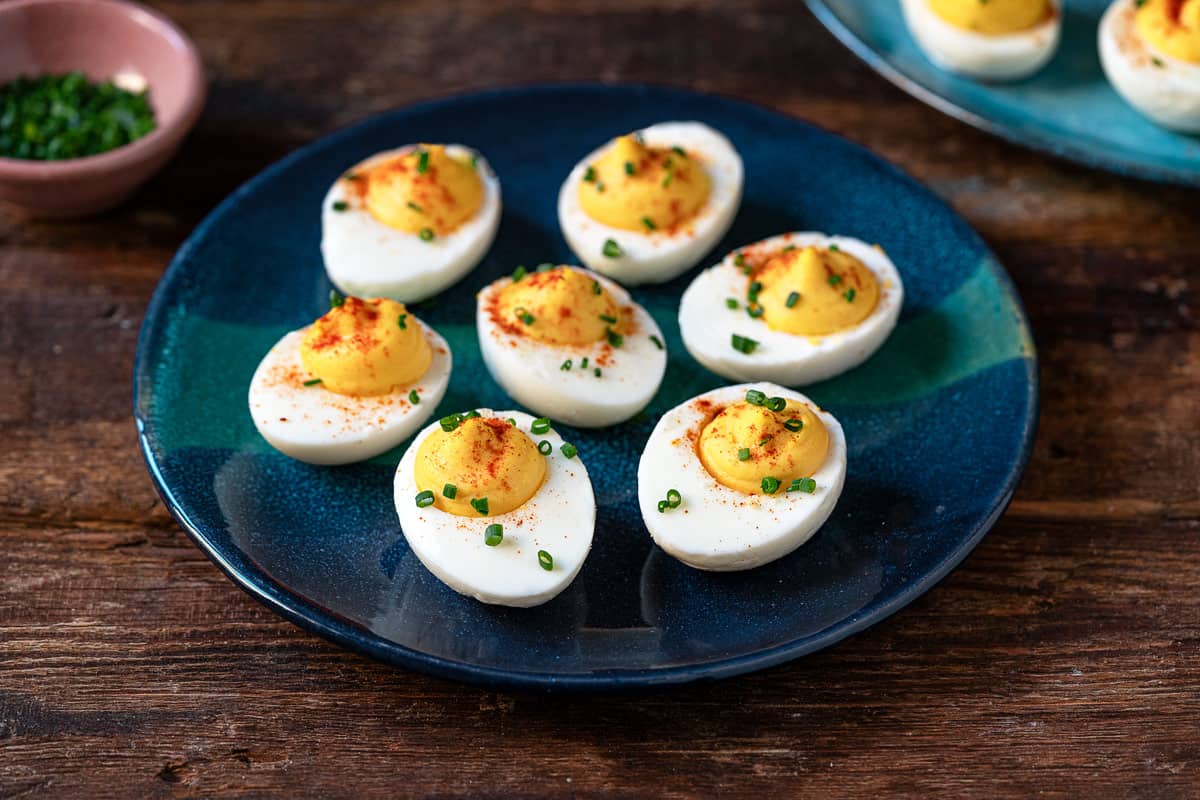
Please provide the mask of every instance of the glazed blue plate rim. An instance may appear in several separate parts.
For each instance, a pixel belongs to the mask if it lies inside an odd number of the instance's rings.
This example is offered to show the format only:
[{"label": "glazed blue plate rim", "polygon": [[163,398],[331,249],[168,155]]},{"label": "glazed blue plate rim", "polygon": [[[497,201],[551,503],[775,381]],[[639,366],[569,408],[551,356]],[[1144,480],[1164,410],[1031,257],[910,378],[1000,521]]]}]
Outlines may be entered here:
[{"label": "glazed blue plate rim", "polygon": [[978,129],[1025,148],[1043,152],[1087,167],[1105,170],[1116,174],[1148,181],[1200,188],[1200,170],[1192,172],[1131,160],[1112,153],[1074,144],[1071,140],[1047,134],[1037,127],[1018,129],[966,108],[950,98],[931,89],[892,65],[888,60],[852,31],[824,0],[805,0],[810,11],[839,41],[878,74],[917,100]]},{"label": "glazed blue plate rim", "polygon": [[670,86],[648,84],[563,82],[523,85],[449,95],[374,114],[298,148],[255,175],[230,194],[198,224],[173,257],[153,293],[140,328],[133,369],[133,409],[141,453],[154,484],[167,509],[201,551],[240,588],[281,617],[310,632],[362,655],[438,677],[504,689],[552,691],[616,691],[727,678],[779,665],[830,646],[893,615],[932,588],[968,556],[1006,510],[1031,458],[1039,414],[1039,381],[1036,348],[1024,359],[1028,397],[1027,412],[1021,423],[1020,449],[989,512],[940,562],[867,613],[851,615],[813,635],[754,653],[696,664],[646,669],[616,669],[569,675],[495,668],[431,655],[378,637],[295,593],[256,568],[238,569],[190,518],[158,469],[152,450],[148,419],[140,403],[143,382],[149,383],[149,345],[167,303],[170,290],[191,254],[245,193],[280,174],[314,150],[330,145],[383,118],[435,109],[472,99],[561,92],[623,93],[633,91],[676,92],[778,116],[834,139],[949,211],[968,237],[976,242],[1007,301],[1016,312],[1019,325],[1033,337],[1028,315],[1009,275],[971,226],[928,188],[896,166],[861,145],[807,121],[740,98]]}]

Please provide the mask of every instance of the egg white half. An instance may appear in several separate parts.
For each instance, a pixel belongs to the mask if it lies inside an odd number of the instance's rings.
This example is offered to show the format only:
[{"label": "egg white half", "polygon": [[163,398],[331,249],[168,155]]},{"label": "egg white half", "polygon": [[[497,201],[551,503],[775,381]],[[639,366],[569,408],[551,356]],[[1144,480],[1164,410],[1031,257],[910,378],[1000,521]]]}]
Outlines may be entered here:
[{"label": "egg white half", "polygon": [[[275,448],[286,455],[309,463],[326,465],[345,464],[368,459],[398,445],[428,419],[445,394],[453,364],[451,352],[444,338],[410,314],[408,324],[419,323],[432,351],[431,365],[421,378],[386,395],[357,397],[337,394],[318,385],[304,386],[314,376],[305,369],[301,359],[301,344],[305,329],[288,332],[265,356],[254,373],[249,390],[249,410],[258,432]],[[411,391],[417,391],[420,403],[413,405],[408,397]]]},{"label": "egg white half", "polygon": [[[347,192],[346,181],[338,178],[323,200],[321,250],[329,279],[345,294],[363,297],[384,297],[407,303],[415,302],[434,295],[457,282],[475,267],[484,256],[495,238],[501,215],[501,194],[499,180],[484,158],[473,150],[461,145],[446,145],[446,153],[452,157],[467,160],[477,155],[476,169],[484,190],[481,206],[472,217],[450,233],[425,242],[417,234],[395,229],[378,220],[358,201]],[[376,154],[356,167],[361,170],[411,151],[416,145]],[[335,210],[335,203],[347,203],[349,207],[342,211]]]},{"label": "egg white half", "polygon": [[1200,132],[1200,65],[1177,59],[1160,51],[1144,40],[1136,29],[1135,20],[1137,8],[1135,0],[1116,0],[1106,11],[1099,26],[1098,41],[1102,65],[1110,83],[1123,98],[1147,117],[1163,127],[1190,133]]},{"label": "egg white half", "polygon": [[987,80],[1015,80],[1029,76],[1041,69],[1054,56],[1060,39],[1062,19],[1061,6],[1058,0],[1052,0],[1053,12],[1045,21],[1027,30],[1001,35],[988,35],[965,30],[946,22],[933,10],[927,0],[901,0],[901,5],[909,30],[928,58],[943,69],[975,78]]},{"label": "egg white half", "polygon": [[[754,383],[723,387],[704,393],[666,412],[651,433],[643,451],[638,467],[638,500],[643,519],[656,544],[672,556],[693,567],[713,571],[747,570],[774,561],[801,546],[823,525],[833,511],[843,487],[846,467],[846,441],[838,420],[803,395],[772,383]],[[775,495],[746,494],[723,485],[710,474],[701,461],[696,449],[699,433],[710,416],[706,400],[721,407],[744,400],[750,388],[810,406],[829,431],[829,451],[823,464],[811,477],[818,483],[815,493],[787,492],[785,483]],[[660,512],[657,505],[673,488],[683,496],[681,506]]]},{"label": "egg white half", "polygon": [[[612,281],[589,270],[574,268],[599,282],[620,307],[632,309],[632,320],[637,331],[624,335],[621,348],[613,348],[604,341],[586,345],[557,345],[510,333],[497,323],[488,311],[493,295],[512,283],[511,278],[503,278],[484,288],[477,297],[477,330],[483,359],[494,379],[517,402],[547,417],[579,427],[603,427],[626,420],[647,406],[659,388],[666,370],[667,356],[662,332],[648,312],[634,301],[628,292]],[[572,363],[570,370],[561,369],[568,358]],[[588,360],[588,367],[581,366],[585,356]],[[651,336],[664,345],[661,349]]]},{"label": "egg white half", "polygon": [[[395,475],[394,496],[399,521],[408,544],[427,569],[454,590],[485,603],[519,607],[542,605],[563,591],[578,574],[590,550],[595,525],[596,507],[593,490],[581,453],[568,460],[561,452],[562,439],[554,429],[544,434],[529,433],[535,418],[523,412],[478,409],[481,416],[516,420],[517,427],[536,442],[549,441],[553,448],[547,459],[547,476],[542,486],[524,505],[507,513],[493,516],[466,517],[454,515],[432,506],[419,508],[414,500],[420,491],[414,477],[417,452],[423,441],[440,426],[431,423],[418,434],[401,459]],[[494,523],[503,525],[503,541],[495,547],[484,544],[485,527]],[[546,571],[538,562],[538,550],[546,550],[553,558],[553,570]]]},{"label": "egg white half", "polygon": [[[558,203],[559,224],[570,247],[583,264],[626,285],[666,282],[693,266],[716,244],[729,228],[740,204],[744,173],[742,160],[727,138],[715,130],[699,122],[664,122],[641,130],[646,145],[655,148],[681,147],[704,168],[710,179],[710,192],[706,203],[694,218],[674,232],[662,230],[652,232],[632,231],[611,227],[592,219],[580,205],[578,193],[586,169],[611,146],[611,141],[589,154],[575,166],[561,186]],[[623,254],[611,259],[603,254],[605,242],[610,239],[617,243]]]},{"label": "egg white half", "polygon": [[[766,380],[797,387],[833,377],[866,361],[883,343],[895,327],[903,301],[903,286],[898,271],[883,251],[857,239],[812,232],[795,232],[772,237],[750,246],[771,253],[787,246],[829,248],[832,244],[863,262],[874,274],[879,286],[879,300],[869,316],[852,328],[813,338],[770,329],[762,318],[750,318],[744,305],[750,280],[734,262],[738,251],[728,254],[723,261],[699,274],[684,292],[679,309],[679,322],[684,345],[693,358],[710,370],[731,380]],[[734,333],[759,342],[753,353],[746,354],[732,348],[731,340]],[[738,309],[727,309],[726,298],[738,300]]]}]

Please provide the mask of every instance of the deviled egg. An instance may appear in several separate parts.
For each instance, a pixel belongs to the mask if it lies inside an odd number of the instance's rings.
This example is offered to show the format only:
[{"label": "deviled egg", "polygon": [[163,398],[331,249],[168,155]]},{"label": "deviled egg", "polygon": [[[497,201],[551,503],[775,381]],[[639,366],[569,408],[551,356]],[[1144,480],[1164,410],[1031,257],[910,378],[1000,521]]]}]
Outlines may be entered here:
[{"label": "deviled egg", "polygon": [[570,173],[560,189],[558,204],[559,223],[567,242],[583,264],[626,285],[666,282],[695,265],[727,231],[740,204],[743,182],[742,160],[726,137],[700,122],[665,122],[619,137],[586,156]]},{"label": "deviled egg", "polygon": [[846,467],[846,442],[839,422],[803,395],[767,382],[723,387],[695,397],[663,415],[647,440],[638,468],[638,500],[643,519],[653,539],[664,551],[690,566],[706,570],[727,571],[755,568],[788,554],[808,540],[829,519],[842,490]]},{"label": "deviled egg", "polygon": [[1098,36],[1102,64],[1109,81],[1122,97],[1146,116],[1163,127],[1190,133],[1200,132],[1200,0],[1115,0],[1101,19]]},{"label": "deviled egg", "polygon": [[485,287],[477,296],[477,328],[483,359],[496,382],[519,403],[548,417],[580,427],[602,427],[626,420],[648,405],[661,384],[668,360],[662,333],[652,317],[625,290],[604,276],[577,267],[558,266],[529,273],[521,266],[510,276]]},{"label": "deviled egg", "polygon": [[452,356],[446,341],[399,303],[386,299],[364,299],[334,295],[329,312],[307,327],[286,334],[263,358],[251,379],[248,406],[256,428],[269,444],[288,456],[313,464],[343,464],[371,458],[399,444],[425,422],[443,397],[451,374]]},{"label": "deviled egg", "polygon": [[686,349],[701,364],[721,376],[736,380],[768,380],[793,387],[827,379],[861,364],[880,347],[894,328],[903,302],[903,287],[898,271],[883,250],[856,239],[811,232],[796,232],[770,238],[730,253],[721,263],[699,274],[682,295],[678,320]]},{"label": "deviled egg", "polygon": [[931,61],[949,71],[984,80],[1014,80],[1026,77],[1040,70],[1054,55],[1060,39],[1062,22],[1060,0],[900,0],[909,31]]},{"label": "deviled egg", "polygon": [[445,417],[421,431],[402,457],[395,474],[394,495],[396,509],[406,541],[426,568],[454,590],[486,603],[522,607],[534,606],[552,599],[570,584],[583,565],[592,543],[596,506],[589,475],[574,446],[562,440],[545,418],[537,419],[520,411],[479,410]]},{"label": "deviled egg", "polygon": [[416,144],[378,154],[352,167],[335,182],[323,201],[321,249],[329,279],[346,294],[384,297],[412,303],[433,295],[458,281],[479,263],[495,238],[501,214],[500,183],[481,154],[461,145]]}]

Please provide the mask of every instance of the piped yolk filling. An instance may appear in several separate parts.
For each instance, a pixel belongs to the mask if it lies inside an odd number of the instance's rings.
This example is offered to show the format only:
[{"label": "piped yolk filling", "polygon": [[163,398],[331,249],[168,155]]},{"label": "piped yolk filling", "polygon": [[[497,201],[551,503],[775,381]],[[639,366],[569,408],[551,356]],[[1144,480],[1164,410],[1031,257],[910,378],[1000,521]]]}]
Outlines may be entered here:
[{"label": "piped yolk filling", "polygon": [[711,476],[725,486],[743,493],[763,493],[762,481],[767,477],[776,478],[785,488],[791,480],[812,476],[824,463],[829,449],[829,432],[813,410],[805,404],[788,400],[786,408],[777,412],[745,402],[738,402],[724,408],[704,427],[697,443],[698,456]]},{"label": "piped yolk filling", "polygon": [[1200,0],[1146,0],[1136,11],[1135,24],[1139,35],[1153,47],[1163,53],[1183,61],[1200,64]]},{"label": "piped yolk filling", "polygon": [[[773,257],[753,276],[749,301],[751,308],[761,307],[763,319],[771,329],[796,335],[821,336],[850,328],[860,323],[870,315],[878,303],[880,289],[875,274],[856,257],[840,250],[811,247],[782,251]],[[761,285],[758,291],[754,292],[754,281]]]},{"label": "piped yolk filling", "polygon": [[469,161],[451,156],[443,145],[422,144],[403,154],[351,172],[344,177],[349,192],[361,200],[370,214],[381,223],[400,231],[423,235],[443,236],[452,232],[474,216],[482,204],[484,192],[483,184],[476,170]]},{"label": "piped yolk filling", "polygon": [[550,270],[530,273],[502,288],[499,294],[499,312],[505,324],[535,339],[556,345],[585,345],[603,340],[610,331],[623,332],[626,323],[619,305],[597,280],[569,267],[557,267]]},{"label": "piped yolk filling", "polygon": [[[452,431],[437,429],[424,439],[417,451],[414,470],[417,487],[434,493],[434,505],[445,512],[464,517],[496,516],[520,508],[536,493],[545,480],[547,471],[546,461],[528,435],[501,419],[474,417],[463,421]],[[486,512],[482,511],[482,500],[486,500]]]},{"label": "piped yolk filling", "polygon": [[342,395],[367,396],[387,394],[420,378],[428,369],[432,360],[432,350],[419,325],[408,313],[404,305],[388,299],[365,299],[347,297],[341,305],[333,308],[313,323],[304,333],[299,350],[304,368],[321,382],[322,387]]},{"label": "piped yolk filling", "polygon": [[995,36],[1016,33],[1030,29],[1044,22],[1054,9],[1047,0],[929,0],[931,8],[944,21],[958,28],[976,33]]},{"label": "piped yolk filling", "polygon": [[695,216],[706,203],[710,190],[710,177],[692,154],[681,148],[653,148],[643,144],[635,134],[619,137],[588,169],[578,188],[579,201],[585,213],[594,220],[614,228],[644,232],[675,229]]}]

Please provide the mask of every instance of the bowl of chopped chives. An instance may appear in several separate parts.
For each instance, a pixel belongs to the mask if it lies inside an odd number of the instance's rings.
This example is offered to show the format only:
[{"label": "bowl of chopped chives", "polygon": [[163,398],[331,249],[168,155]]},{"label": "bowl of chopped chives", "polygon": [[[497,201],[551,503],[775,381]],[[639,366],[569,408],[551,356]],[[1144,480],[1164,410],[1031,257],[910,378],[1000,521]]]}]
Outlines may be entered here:
[{"label": "bowl of chopped chives", "polygon": [[180,29],[160,13],[126,0],[10,0],[0,5],[0,201],[38,217],[69,218],[100,212],[121,203],[170,159],[200,114],[206,91],[202,64],[193,44]]}]

